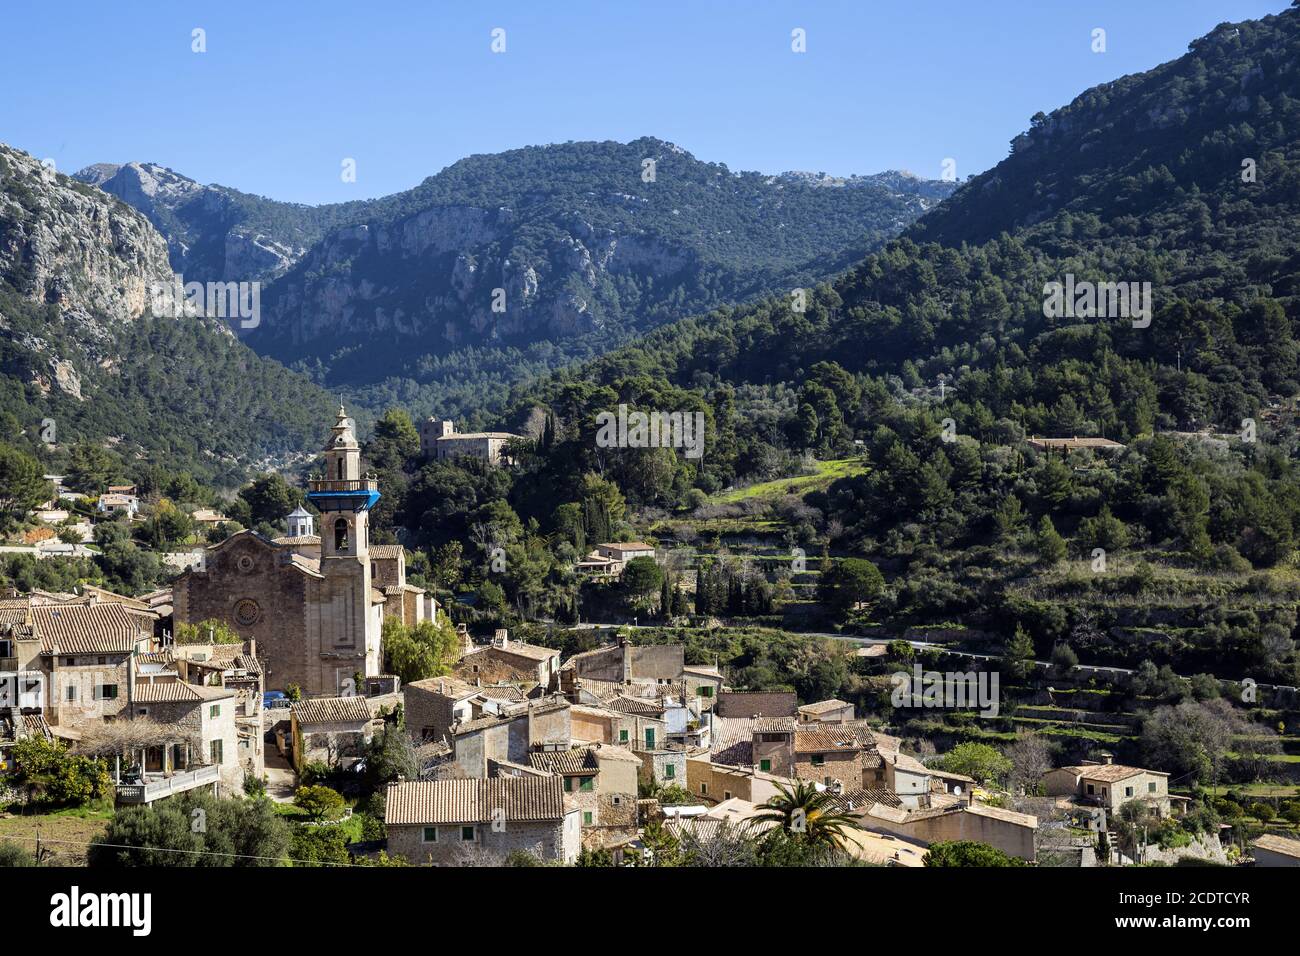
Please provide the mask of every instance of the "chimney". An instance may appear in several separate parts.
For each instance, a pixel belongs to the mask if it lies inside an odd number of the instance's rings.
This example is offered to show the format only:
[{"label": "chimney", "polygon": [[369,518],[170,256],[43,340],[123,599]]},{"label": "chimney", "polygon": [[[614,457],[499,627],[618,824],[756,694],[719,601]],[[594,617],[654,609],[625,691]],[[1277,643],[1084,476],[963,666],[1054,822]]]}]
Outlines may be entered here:
[{"label": "chimney", "polygon": [[1108,751],[1102,751],[1099,755],[1104,766],[1113,764],[1114,754]]}]

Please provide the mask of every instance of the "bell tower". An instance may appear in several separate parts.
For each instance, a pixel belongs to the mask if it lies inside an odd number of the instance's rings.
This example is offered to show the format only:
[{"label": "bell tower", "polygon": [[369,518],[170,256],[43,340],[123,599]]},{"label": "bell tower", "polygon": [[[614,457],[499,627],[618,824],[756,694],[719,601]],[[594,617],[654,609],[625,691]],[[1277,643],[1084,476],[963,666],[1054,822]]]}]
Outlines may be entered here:
[{"label": "bell tower", "polygon": [[319,601],[313,615],[319,623],[320,686],[330,693],[342,693],[346,680],[358,671],[369,677],[379,672],[379,616],[371,608],[371,564],[369,554],[369,512],[379,500],[378,481],[372,476],[362,477],[354,422],[340,405],[331,435],[323,451],[325,475],[309,480],[308,498],[320,512],[321,574]]}]

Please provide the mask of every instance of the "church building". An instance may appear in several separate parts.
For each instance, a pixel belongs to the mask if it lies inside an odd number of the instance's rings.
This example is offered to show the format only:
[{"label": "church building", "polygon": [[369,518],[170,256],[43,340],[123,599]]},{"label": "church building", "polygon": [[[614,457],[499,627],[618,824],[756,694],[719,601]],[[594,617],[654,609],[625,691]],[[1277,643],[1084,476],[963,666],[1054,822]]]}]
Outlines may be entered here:
[{"label": "church building", "polygon": [[396,616],[409,626],[436,616],[436,602],[420,588],[406,584],[404,552],[400,545],[372,546],[369,539],[369,514],[380,498],[377,478],[361,474],[360,449],[352,421],[341,406],[324,453],[325,475],[310,479],[307,497],[320,514],[320,535],[316,535],[311,513],[301,507],[286,517],[286,535],[272,540],[245,529],[207,550],[201,570],[186,570],[174,583],[174,618],[177,623],[196,623],[211,619],[224,621],[244,638],[254,638],[268,691],[297,683],[305,696],[330,696],[346,692],[349,678],[379,676],[382,668],[381,632],[384,615]]}]

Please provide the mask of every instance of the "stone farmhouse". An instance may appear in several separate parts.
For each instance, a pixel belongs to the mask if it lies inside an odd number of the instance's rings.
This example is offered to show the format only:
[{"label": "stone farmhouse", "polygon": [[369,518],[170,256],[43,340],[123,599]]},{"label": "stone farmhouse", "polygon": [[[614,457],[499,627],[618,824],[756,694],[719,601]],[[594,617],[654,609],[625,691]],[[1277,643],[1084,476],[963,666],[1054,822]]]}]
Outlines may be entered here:
[{"label": "stone farmhouse", "polygon": [[500,862],[512,851],[525,851],[543,860],[570,863],[576,860],[581,846],[580,822],[582,810],[566,801],[561,776],[531,776],[401,782],[390,785],[386,793],[385,816],[388,852],[410,862],[455,866],[480,853]]},{"label": "stone farmhouse", "polygon": [[1065,796],[1077,803],[1100,807],[1112,814],[1116,813],[1124,803],[1137,799],[1149,804],[1163,816],[1167,816],[1171,809],[1167,773],[1113,763],[1110,754],[1103,753],[1101,763],[1062,767],[1050,771],[1043,776],[1044,791],[1050,796]]}]

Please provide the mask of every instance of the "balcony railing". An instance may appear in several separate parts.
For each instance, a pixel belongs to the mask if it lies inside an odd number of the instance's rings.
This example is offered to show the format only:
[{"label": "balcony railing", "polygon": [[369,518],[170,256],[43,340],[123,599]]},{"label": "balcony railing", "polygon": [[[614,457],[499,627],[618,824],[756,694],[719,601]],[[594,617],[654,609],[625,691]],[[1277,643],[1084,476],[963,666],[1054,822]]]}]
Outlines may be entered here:
[{"label": "balcony railing", "polygon": [[216,782],[220,775],[219,765],[213,764],[200,767],[195,770],[176,773],[169,777],[140,783],[116,785],[117,802],[127,804],[146,804],[171,795]]},{"label": "balcony railing", "polygon": [[370,477],[358,479],[328,479],[313,478],[308,480],[309,492],[326,493],[360,493],[378,491],[378,480]]}]

